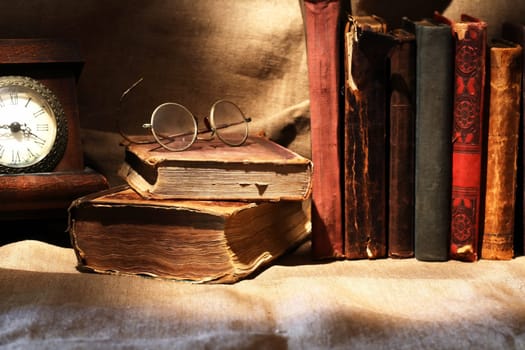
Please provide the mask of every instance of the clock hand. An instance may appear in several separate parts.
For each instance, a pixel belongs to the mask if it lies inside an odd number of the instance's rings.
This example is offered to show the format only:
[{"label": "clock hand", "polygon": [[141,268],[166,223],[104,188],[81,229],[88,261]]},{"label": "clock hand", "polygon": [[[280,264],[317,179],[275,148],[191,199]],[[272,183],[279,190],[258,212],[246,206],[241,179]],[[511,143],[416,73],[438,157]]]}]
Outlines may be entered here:
[{"label": "clock hand", "polygon": [[[10,130],[11,131],[1,134],[0,133],[0,137],[7,137],[12,136],[13,132]],[[5,124],[4,125],[0,125],[0,129],[11,129],[11,125]]]},{"label": "clock hand", "polygon": [[20,129],[26,137],[31,136],[43,142],[45,142],[45,140],[41,138],[37,135],[33,133],[29,127],[28,128],[26,124],[22,125],[24,126],[20,126]]}]

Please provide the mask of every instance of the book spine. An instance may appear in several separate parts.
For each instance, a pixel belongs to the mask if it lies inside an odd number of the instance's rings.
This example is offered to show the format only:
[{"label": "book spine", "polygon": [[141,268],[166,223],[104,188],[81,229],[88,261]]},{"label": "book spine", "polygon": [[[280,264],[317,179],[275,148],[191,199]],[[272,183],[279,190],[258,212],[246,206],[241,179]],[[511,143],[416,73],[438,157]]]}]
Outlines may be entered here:
[{"label": "book spine", "polygon": [[[386,28],[381,21],[374,17],[369,16],[364,18],[350,17],[345,30],[345,103],[344,126],[344,171],[345,193],[344,201],[345,219],[345,235],[346,239],[345,256],[351,259],[387,257],[386,243],[386,174],[387,168],[386,125],[386,58],[391,47],[384,32]],[[367,24],[361,26],[361,20]],[[370,24],[376,22],[375,26]]]},{"label": "book spine", "polygon": [[311,124],[311,138],[312,160],[314,164],[314,171],[312,177],[312,256],[318,259],[322,258],[343,257],[343,234],[341,160],[341,147],[339,134],[340,114],[340,29],[340,17],[342,5],[342,0],[327,0],[321,1],[305,0],[304,5],[310,101]]},{"label": "book spine", "polygon": [[415,257],[419,260],[430,261],[442,261],[448,259],[449,234],[450,230],[451,146],[452,104],[453,72],[453,45],[450,27],[445,25],[428,26],[416,23],[416,129],[415,152],[415,199],[414,222]]},{"label": "book spine", "polygon": [[455,68],[453,142],[452,158],[451,241],[450,250],[451,258],[464,261],[474,261],[478,259],[478,243],[480,228],[482,158],[483,136],[482,128],[484,111],[485,67],[486,49],[486,23],[473,21],[455,23],[453,27],[455,38]]},{"label": "book spine", "polygon": [[414,253],[414,149],[415,127],[415,71],[416,67],[415,54],[415,36],[403,30],[397,30],[392,32],[398,43],[392,50],[390,56],[390,106],[389,121],[390,149],[388,226],[388,257],[403,258],[413,257]]},{"label": "book spine", "polygon": [[[525,226],[524,222],[525,214],[525,159],[524,155],[525,149],[525,125],[524,121],[525,111],[525,89],[522,88],[525,86],[525,75],[522,70],[521,75],[521,82],[522,86],[519,137],[518,152],[518,160],[516,198],[515,225],[515,232],[514,241],[515,255],[525,255]],[[504,39],[510,40],[518,44],[522,47],[522,66],[524,65],[525,59],[525,30],[525,25],[520,23],[506,22],[502,24],[502,35]]]},{"label": "book spine", "polygon": [[514,228],[516,174],[517,168],[517,152],[519,129],[521,81],[521,58],[522,50],[520,46],[508,47],[495,47],[490,48],[490,102],[487,145],[487,168],[484,227],[482,242],[481,258],[488,259],[507,260],[513,258],[514,254],[513,244]]}]

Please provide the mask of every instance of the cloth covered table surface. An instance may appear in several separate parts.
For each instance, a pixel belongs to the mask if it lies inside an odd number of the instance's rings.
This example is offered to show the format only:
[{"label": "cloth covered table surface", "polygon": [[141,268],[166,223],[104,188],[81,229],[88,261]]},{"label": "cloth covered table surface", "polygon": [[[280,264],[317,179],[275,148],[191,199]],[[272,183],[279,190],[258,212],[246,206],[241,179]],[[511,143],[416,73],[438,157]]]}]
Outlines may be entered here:
[{"label": "cloth covered table surface", "polygon": [[471,264],[454,261],[435,263],[420,262],[413,259],[395,260],[391,259],[317,262],[311,260],[309,242],[252,277],[232,285],[204,285],[147,278],[83,273],[75,270],[76,260],[73,250],[27,239],[0,247],[0,348],[11,349],[184,349],[207,348],[227,349],[242,348],[303,349],[307,348],[398,349],[418,348],[437,349],[496,349],[525,349],[525,256],[509,261],[481,261]]}]

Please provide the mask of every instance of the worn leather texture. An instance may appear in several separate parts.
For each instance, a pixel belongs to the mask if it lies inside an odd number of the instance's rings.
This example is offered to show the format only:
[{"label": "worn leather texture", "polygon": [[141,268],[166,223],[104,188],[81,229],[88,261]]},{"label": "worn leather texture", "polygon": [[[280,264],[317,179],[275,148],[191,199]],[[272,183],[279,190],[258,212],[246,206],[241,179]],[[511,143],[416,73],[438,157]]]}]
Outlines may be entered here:
[{"label": "worn leather texture", "polygon": [[514,223],[515,211],[517,159],[520,118],[520,98],[521,92],[522,50],[521,46],[513,45],[501,45],[495,44],[490,49],[490,96],[487,145],[487,169],[485,195],[485,207],[481,254],[481,258],[498,259],[511,259],[514,255],[514,237],[515,227]]},{"label": "worn leather texture", "polygon": [[344,122],[344,199],[345,225],[345,256],[350,259],[363,258],[378,258],[387,256],[387,240],[386,236],[387,218],[386,198],[388,157],[386,151],[387,108],[386,101],[387,71],[387,55],[395,43],[393,37],[385,33],[387,29],[386,24],[381,18],[369,16],[351,16],[348,21],[345,30],[345,99]]},{"label": "worn leather texture", "polygon": [[[518,157],[517,161],[518,165],[516,195],[516,213],[521,213],[521,215],[517,214],[515,217],[515,232],[517,233],[514,238],[514,247],[517,254],[523,254],[525,251],[525,228],[524,224],[525,210],[524,200],[525,196],[525,178],[524,174],[525,164],[525,158],[523,154],[525,149],[525,138],[522,136],[525,135],[525,125],[522,118],[520,125],[519,137],[520,141],[518,147]],[[502,24],[502,37],[515,43],[519,44],[522,48],[522,66],[525,61],[525,50],[523,49],[525,46],[525,26],[520,22],[515,22],[507,21]],[[522,115],[525,115],[525,104],[521,103],[521,111]],[[522,87],[525,86],[525,74],[522,74],[522,79],[521,81]],[[525,89],[522,89],[521,96],[522,101],[525,94]]]}]

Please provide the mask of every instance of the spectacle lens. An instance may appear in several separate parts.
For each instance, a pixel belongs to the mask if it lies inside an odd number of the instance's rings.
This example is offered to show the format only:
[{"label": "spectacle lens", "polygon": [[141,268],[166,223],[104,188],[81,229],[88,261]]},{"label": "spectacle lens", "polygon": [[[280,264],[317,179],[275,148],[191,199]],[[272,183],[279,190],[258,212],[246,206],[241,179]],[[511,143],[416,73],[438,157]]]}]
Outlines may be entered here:
[{"label": "spectacle lens", "polygon": [[175,103],[165,103],[158,106],[152,113],[151,124],[152,133],[159,144],[165,148],[172,151],[181,151],[190,147],[197,137],[197,124],[196,120],[190,111],[182,105]]},{"label": "spectacle lens", "polygon": [[211,125],[215,130],[218,137],[225,143],[231,146],[238,146],[243,144],[246,140],[248,136],[248,123],[249,119],[245,117],[243,113],[237,105],[229,101],[224,100],[220,100],[215,102],[210,111],[210,121]]}]

